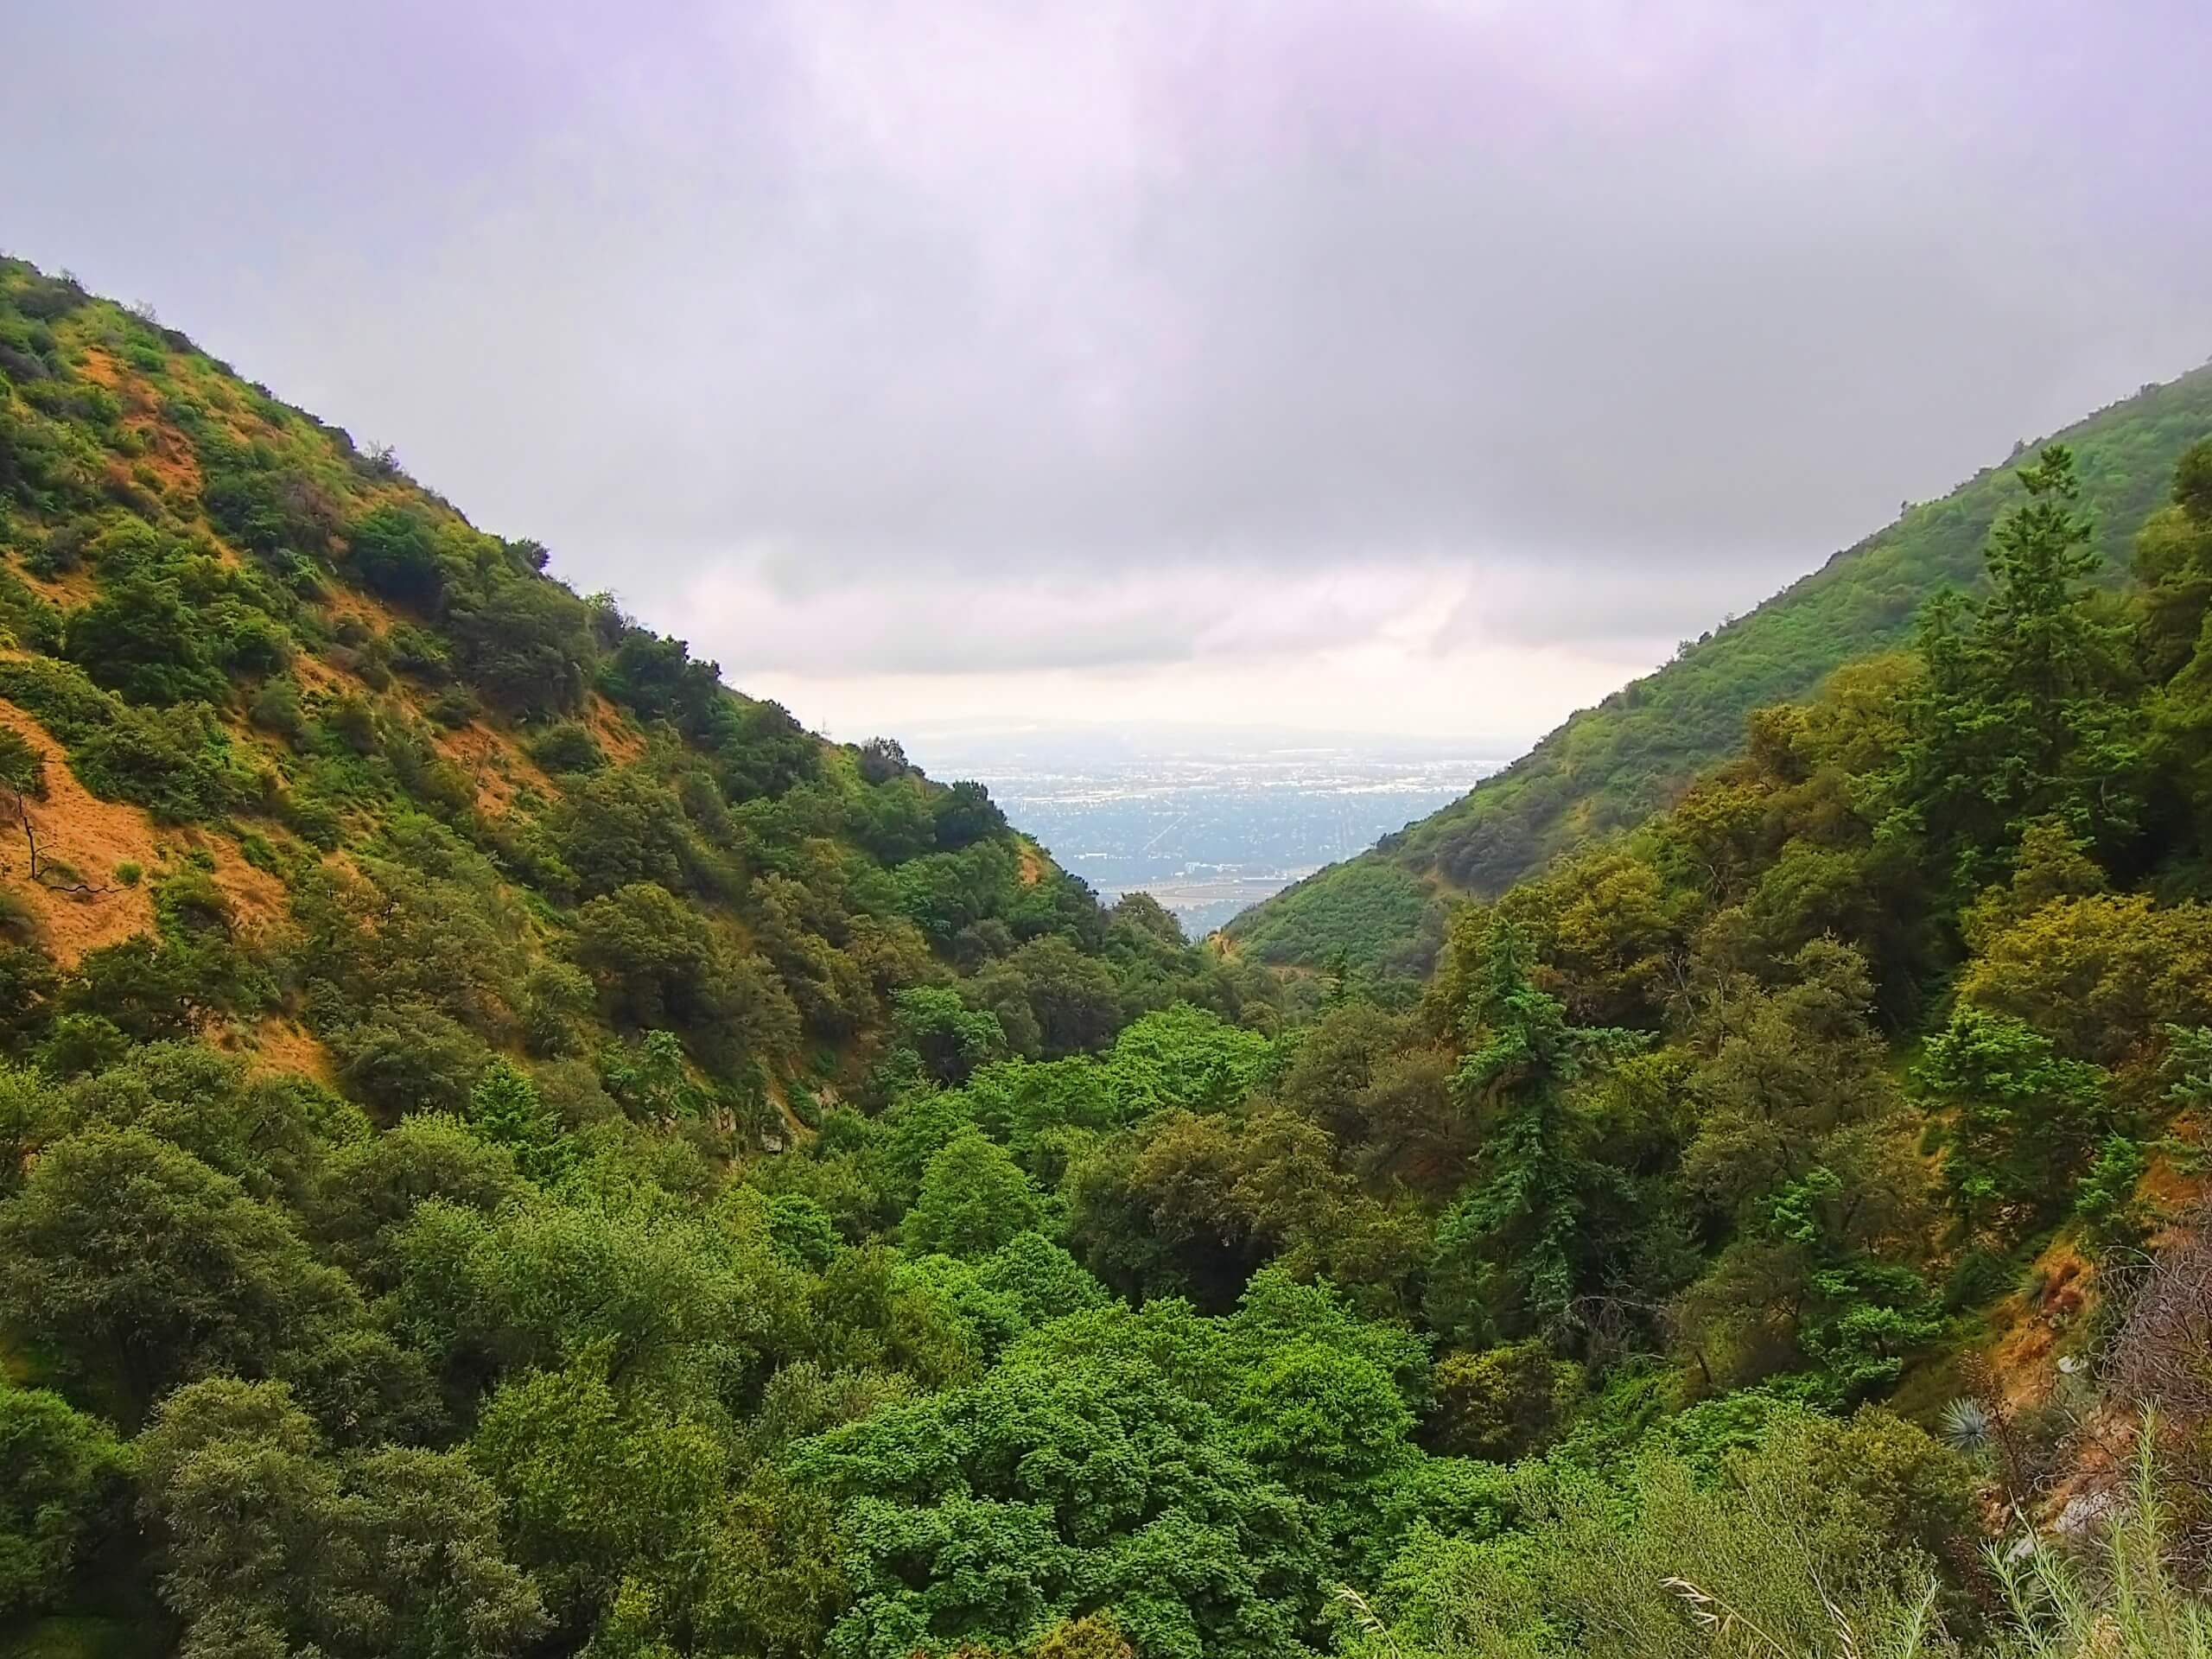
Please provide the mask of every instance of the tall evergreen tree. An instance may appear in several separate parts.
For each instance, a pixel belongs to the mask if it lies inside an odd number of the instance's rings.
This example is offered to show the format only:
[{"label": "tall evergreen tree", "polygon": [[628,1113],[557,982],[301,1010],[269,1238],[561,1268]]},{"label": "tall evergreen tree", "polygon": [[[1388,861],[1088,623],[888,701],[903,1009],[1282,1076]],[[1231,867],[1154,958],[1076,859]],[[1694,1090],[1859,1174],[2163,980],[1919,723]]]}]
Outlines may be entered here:
[{"label": "tall evergreen tree", "polygon": [[2126,849],[2142,811],[2140,718],[2125,693],[2130,678],[2127,625],[2101,605],[2088,584],[2101,561],[2092,548],[2071,452],[2052,444],[2018,474],[2029,497],[1997,522],[1986,556],[1992,592],[1978,602],[1948,591],[1929,603],[1919,632],[1925,677],[1911,713],[1910,735],[1891,779],[1891,830],[1907,828],[1925,837],[1940,866],[1968,889],[1996,874],[2029,821],[2050,814],[2108,855]]},{"label": "tall evergreen tree", "polygon": [[1630,1195],[1624,1174],[1590,1155],[1592,1126],[1572,1102],[1572,1087],[1646,1042],[1643,1033],[1572,1024],[1561,1002],[1536,986],[1529,976],[1526,944],[1512,925],[1494,919],[1485,942],[1485,961],[1462,1019],[1469,1043],[1452,1084],[1463,1109],[1477,1116],[1483,1138],[1476,1179],[1439,1225],[1428,1296],[1431,1320],[1456,1336],[1486,1342],[1497,1334],[1543,1328],[1557,1321],[1578,1292],[1594,1246],[1593,1217],[1609,1201],[1624,1202]]}]

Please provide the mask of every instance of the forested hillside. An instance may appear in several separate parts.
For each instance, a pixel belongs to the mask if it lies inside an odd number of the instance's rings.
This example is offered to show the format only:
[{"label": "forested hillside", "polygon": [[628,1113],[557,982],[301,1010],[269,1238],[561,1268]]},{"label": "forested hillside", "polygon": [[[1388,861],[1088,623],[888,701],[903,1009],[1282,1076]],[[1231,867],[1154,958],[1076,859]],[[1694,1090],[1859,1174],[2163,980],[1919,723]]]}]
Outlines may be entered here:
[{"label": "forested hillside", "polygon": [[[1514,765],[1479,783],[1468,795],[1350,861],[1330,867],[1236,918],[1224,931],[1240,955],[1269,963],[1321,966],[1340,951],[1361,969],[1419,976],[1434,962],[1453,899],[1493,897],[1570,845],[1630,827],[1669,803],[1696,773],[1740,749],[1745,718],[1758,706],[1807,695],[1840,663],[1904,642],[1918,607],[1945,585],[1974,588],[1981,580],[1980,547],[1993,520],[2017,493],[2009,465],[1986,470],[1942,499],[1910,507],[1899,518],[1745,615],[1685,645],[1675,661],[1569,719]],[[2181,450],[2212,424],[2212,366],[2113,404],[2056,436],[2072,448],[2107,581],[2125,571],[2132,531],[2162,496]]]},{"label": "forested hillside", "polygon": [[[1569,1659],[2199,1652],[2212,1440],[2203,1131],[2212,1061],[2212,419],[2129,524],[2100,524],[2067,448],[2026,460],[1981,548],[1983,594],[1923,607],[1905,649],[1846,664],[1807,699],[1752,712],[1743,750],[1623,836],[1584,845],[1457,920],[1417,1001],[1342,975],[1306,980],[1306,1007],[1192,949],[1148,899],[1102,910],[969,787],[928,784],[886,742],[834,749],[663,640],[547,578],[543,550],[483,534],[377,456],[249,387],[156,326],[14,264],[0,278],[4,943],[0,957],[0,1656],[24,1659]],[[2098,550],[2121,545],[2135,577],[2116,588]]]},{"label": "forested hillside", "polygon": [[715,665],[545,576],[545,549],[482,533],[381,455],[232,376],[177,335],[18,265],[0,268],[1,623],[0,695],[19,839],[10,1008],[46,1042],[96,1060],[156,1030],[145,1004],[189,999],[163,1036],[220,1021],[227,1043],[306,1056],[371,1104],[456,1106],[492,1052],[598,1065],[609,1041],[654,1048],[728,1116],[772,1128],[775,1099],[861,1089],[895,1020],[919,1020],[933,990],[966,976],[1021,1053],[1052,1056],[1099,1045],[1131,1016],[1181,998],[1235,1014],[1249,988],[1185,947],[1152,907],[1109,912],[1008,826],[979,785],[931,784],[887,741],[838,749],[805,733],[783,709],[726,690]]},{"label": "forested hillside", "polygon": [[[564,1136],[559,1159],[673,1157],[707,1169],[804,1138],[839,1100],[880,1105],[921,1050],[1052,1058],[1096,1050],[1147,1009],[1193,1005],[1272,1027],[1272,988],[1190,947],[1166,912],[1140,899],[1109,910],[1007,823],[980,785],[930,782],[887,741],[839,748],[805,733],[785,710],[726,689],[716,665],[546,576],[546,549],[483,533],[379,453],[244,382],[177,334],[16,262],[0,263],[0,1026],[28,1095],[10,1096],[6,1191],[63,1130],[104,1125],[129,1165],[150,1103],[86,1114],[44,1090],[128,1085],[205,1116],[226,1151],[171,1126],[199,1161],[156,1163],[146,1179],[233,1182],[264,1137],[297,1160],[415,1113],[471,1122],[496,1109],[515,1135]],[[329,1278],[276,1285],[287,1342],[321,1344],[286,1362],[292,1377],[370,1338],[359,1292]],[[167,1375],[118,1348],[80,1373],[116,1421],[136,1425]],[[0,1348],[22,1375],[70,1368],[27,1337]],[[198,1312],[179,1327],[241,1360]],[[351,1371],[325,1381],[334,1402],[362,1379]]]}]

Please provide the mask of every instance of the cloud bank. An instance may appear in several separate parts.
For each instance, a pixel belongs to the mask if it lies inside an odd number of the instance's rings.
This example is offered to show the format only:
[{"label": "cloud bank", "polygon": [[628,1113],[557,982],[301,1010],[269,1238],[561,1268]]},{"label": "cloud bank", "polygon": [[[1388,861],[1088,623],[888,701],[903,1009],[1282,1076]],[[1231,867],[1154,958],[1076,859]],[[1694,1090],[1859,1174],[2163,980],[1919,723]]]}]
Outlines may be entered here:
[{"label": "cloud bank", "polygon": [[401,456],[491,528],[543,538],[579,587],[602,587],[841,735],[995,708],[1046,719],[1174,718],[1526,737],[2009,447],[2212,351],[2212,126],[2201,115],[2212,13],[2186,0],[2113,6],[1576,3],[900,0],[515,8],[479,0],[346,8],[84,0],[0,21],[18,131],[45,136],[0,152],[0,242],[161,311],[251,375]]}]

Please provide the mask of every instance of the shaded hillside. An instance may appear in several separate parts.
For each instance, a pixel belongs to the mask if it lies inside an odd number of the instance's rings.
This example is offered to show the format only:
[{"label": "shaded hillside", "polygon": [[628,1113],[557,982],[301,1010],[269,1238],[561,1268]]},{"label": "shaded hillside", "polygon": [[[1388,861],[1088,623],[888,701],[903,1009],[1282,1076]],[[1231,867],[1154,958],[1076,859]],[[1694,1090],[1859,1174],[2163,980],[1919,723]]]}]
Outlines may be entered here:
[{"label": "shaded hillside", "polygon": [[[1978,586],[1980,544],[1995,515],[2018,494],[2009,462],[1984,471],[1942,499],[1921,505],[1750,613],[1687,646],[1673,662],[1570,718],[1518,762],[1480,783],[1468,795],[1351,861],[1328,868],[1236,918],[1224,931],[1240,957],[1271,963],[1317,965],[1341,950],[1357,964],[1398,972],[1425,972],[1443,936],[1443,911],[1454,895],[1494,896],[1577,841],[1629,827],[1666,804],[1698,772],[1739,747],[1745,715],[1755,708],[1805,695],[1840,664],[1904,640],[1919,604],[1945,585]],[[2058,435],[2077,452],[2084,495],[2109,581],[2126,572],[2129,536],[2164,493],[2181,449],[2212,425],[2212,368],[2203,368],[2111,406]]]}]

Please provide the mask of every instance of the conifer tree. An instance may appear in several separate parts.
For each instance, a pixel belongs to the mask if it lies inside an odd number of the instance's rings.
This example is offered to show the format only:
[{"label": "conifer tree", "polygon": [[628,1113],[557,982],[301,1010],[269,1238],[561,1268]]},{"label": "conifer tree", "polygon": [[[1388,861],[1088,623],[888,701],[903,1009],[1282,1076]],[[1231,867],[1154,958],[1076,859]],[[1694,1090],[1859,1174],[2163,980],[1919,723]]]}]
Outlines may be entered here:
[{"label": "conifer tree", "polygon": [[1470,1046],[1453,1076],[1453,1092],[1482,1124],[1477,1178],[1440,1224],[1429,1296],[1431,1318],[1441,1329],[1487,1342],[1499,1326],[1516,1331],[1543,1327],[1562,1314],[1578,1290],[1578,1265],[1590,1253],[1592,1214],[1608,1198],[1624,1202],[1630,1195],[1621,1173],[1588,1155],[1589,1127],[1571,1100],[1573,1085],[1643,1045],[1644,1034],[1619,1028],[1575,1026],[1560,1001],[1537,987],[1530,977],[1525,942],[1511,924],[1493,920],[1485,944],[1485,964],[1463,1016]]},{"label": "conifer tree", "polygon": [[2029,497],[1997,522],[1986,556],[1992,592],[1978,603],[1951,591],[1936,596],[1923,613],[1919,643],[1926,675],[1911,715],[1910,734],[1891,781],[1891,830],[1906,827],[1925,836],[1940,866],[1970,889],[1995,875],[2029,821],[2050,814],[2107,853],[2125,849],[2141,814],[2139,717],[2122,694],[2128,680],[2126,623],[2105,613],[2088,584],[2098,568],[2070,451],[2052,444],[2018,474]]}]

